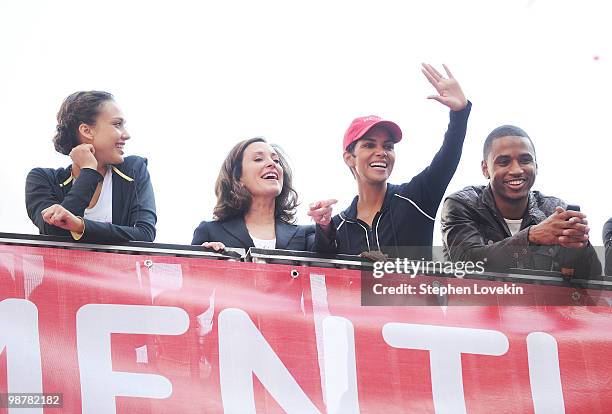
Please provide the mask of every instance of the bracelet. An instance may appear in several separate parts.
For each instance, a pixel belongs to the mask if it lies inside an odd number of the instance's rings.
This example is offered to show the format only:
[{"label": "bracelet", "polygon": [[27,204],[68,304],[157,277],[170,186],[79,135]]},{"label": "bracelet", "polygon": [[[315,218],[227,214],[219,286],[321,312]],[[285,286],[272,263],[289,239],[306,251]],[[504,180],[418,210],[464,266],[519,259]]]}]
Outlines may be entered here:
[{"label": "bracelet", "polygon": [[78,218],[82,221],[83,225],[83,230],[80,234],[76,232],[72,231],[70,231],[71,235],[72,235],[73,239],[77,241],[81,239],[85,231],[85,222],[83,218],[79,216],[75,216]]}]

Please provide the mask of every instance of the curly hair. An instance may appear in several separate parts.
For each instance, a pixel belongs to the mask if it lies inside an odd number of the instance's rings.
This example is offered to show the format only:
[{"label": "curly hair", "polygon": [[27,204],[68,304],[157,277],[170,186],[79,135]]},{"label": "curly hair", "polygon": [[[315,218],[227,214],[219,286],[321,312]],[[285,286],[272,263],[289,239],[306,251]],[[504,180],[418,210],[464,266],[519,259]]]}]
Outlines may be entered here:
[{"label": "curly hair", "polygon": [[[217,202],[213,212],[215,220],[223,221],[244,215],[249,210],[252,200],[251,194],[241,183],[243,155],[247,147],[252,143],[259,142],[268,143],[262,136],[244,140],[235,145],[224,161],[216,181],[215,190]],[[275,218],[291,224],[295,221],[295,211],[298,204],[298,196],[292,185],[292,171],[281,148],[276,145],[271,145],[278,155],[284,175],[283,186],[280,194],[276,197],[275,206]]]},{"label": "curly hair", "polygon": [[56,133],[53,139],[55,150],[67,156],[73,148],[80,144],[78,136],[78,128],[83,123],[91,125],[95,124],[97,118],[104,103],[115,100],[113,95],[107,92],[99,91],[80,91],[72,94],[64,100],[57,114],[57,120]]}]

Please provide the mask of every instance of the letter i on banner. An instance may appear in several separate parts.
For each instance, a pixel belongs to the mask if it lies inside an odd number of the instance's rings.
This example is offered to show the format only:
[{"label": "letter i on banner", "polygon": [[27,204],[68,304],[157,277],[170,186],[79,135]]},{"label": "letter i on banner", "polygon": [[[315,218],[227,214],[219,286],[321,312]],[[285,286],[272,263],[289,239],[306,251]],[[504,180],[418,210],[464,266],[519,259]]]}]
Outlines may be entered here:
[{"label": "letter i on banner", "polygon": [[552,413],[561,414],[565,413],[564,401],[562,389],[558,355],[558,349],[556,340],[552,335],[542,332],[532,332],[527,337],[527,345],[530,382],[535,414],[543,414]]}]

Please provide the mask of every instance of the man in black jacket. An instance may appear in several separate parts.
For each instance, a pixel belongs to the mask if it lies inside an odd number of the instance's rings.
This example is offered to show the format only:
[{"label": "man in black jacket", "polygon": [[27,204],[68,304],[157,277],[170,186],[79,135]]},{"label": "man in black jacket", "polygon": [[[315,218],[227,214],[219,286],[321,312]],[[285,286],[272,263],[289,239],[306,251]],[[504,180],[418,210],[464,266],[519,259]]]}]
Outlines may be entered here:
[{"label": "man in black jacket", "polygon": [[485,141],[481,166],[483,174],[490,181],[488,186],[471,186],[449,196],[444,202],[442,214],[442,228],[444,249],[446,258],[455,261],[485,261],[487,268],[491,270],[508,271],[513,268],[560,271],[569,276],[591,277],[601,274],[601,265],[589,241],[586,215],[578,211],[567,210],[567,203],[557,198],[545,196],[536,191],[531,191],[537,172],[536,153],[530,137],[519,127],[504,125],[493,130]]},{"label": "man in black jacket", "polygon": [[605,223],[602,235],[605,247],[606,254],[605,257],[605,274],[608,276],[612,276],[612,217]]},{"label": "man in black jacket", "polygon": [[[441,148],[432,160],[431,164],[409,182],[399,185],[387,184],[395,162],[394,145],[402,139],[401,129],[395,123],[373,116],[356,118],[345,133],[343,144],[344,160],[357,182],[358,194],[348,209],[332,218],[329,206],[319,203],[312,205],[309,213],[318,225],[315,249],[319,251],[346,254],[357,254],[370,251],[382,251],[396,257],[430,258],[435,216],[447,186],[455,172],[461,156],[471,105],[465,97],[459,84],[445,65],[446,78],[430,65],[423,64],[423,73],[439,94],[428,97],[450,108],[450,122]],[[399,248],[408,246],[408,250]]]}]

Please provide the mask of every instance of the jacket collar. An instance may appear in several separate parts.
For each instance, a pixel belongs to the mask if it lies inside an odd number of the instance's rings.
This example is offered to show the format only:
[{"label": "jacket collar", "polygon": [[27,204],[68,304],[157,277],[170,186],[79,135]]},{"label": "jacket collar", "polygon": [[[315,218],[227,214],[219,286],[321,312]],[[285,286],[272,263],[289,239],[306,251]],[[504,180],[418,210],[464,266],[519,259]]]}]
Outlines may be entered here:
[{"label": "jacket collar", "polygon": [[[357,194],[354,198],[350,206],[345,210],[341,214],[341,218],[348,221],[357,221],[357,205],[359,197]],[[391,185],[387,183],[385,195],[380,211],[383,212],[389,208],[391,200],[393,196],[392,192],[390,190]]]},{"label": "jacket collar", "polygon": [[[242,246],[246,249],[254,246],[253,241],[249,234],[243,217],[241,216],[225,221],[221,222],[221,224],[225,230],[242,243]],[[276,218],[275,223],[276,249],[287,249],[291,241],[295,235],[299,227],[284,222]]]},{"label": "jacket collar", "polygon": [[243,217],[239,216],[229,220],[221,222],[221,224],[224,229],[241,243],[243,248],[247,249],[250,247],[255,246],[249,234]]},{"label": "jacket collar", "polygon": [[295,235],[298,229],[298,226],[289,224],[277,219],[275,222],[276,244],[276,249],[283,249],[287,250],[290,242]]},{"label": "jacket collar", "polygon": [[[523,223],[526,224],[538,223],[546,219],[546,216],[539,207],[538,203],[533,191],[530,191],[528,195],[528,203],[527,208],[523,216]],[[494,212],[505,226],[506,226],[505,220],[499,211],[495,203],[490,184],[486,186],[483,192],[482,200],[484,205]]]},{"label": "jacket collar", "polygon": [[[134,179],[120,170],[117,166],[111,165],[112,170],[114,174],[113,175],[113,181],[116,175],[120,177],[124,180],[128,182],[133,182]],[[72,164],[65,171],[70,174],[63,180],[63,176],[61,180],[62,182],[58,185],[61,187],[68,186],[66,185],[72,184],[75,179],[74,175],[72,173]],[[123,166],[123,163],[118,165]]]}]

